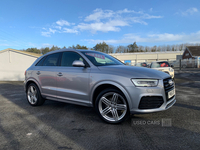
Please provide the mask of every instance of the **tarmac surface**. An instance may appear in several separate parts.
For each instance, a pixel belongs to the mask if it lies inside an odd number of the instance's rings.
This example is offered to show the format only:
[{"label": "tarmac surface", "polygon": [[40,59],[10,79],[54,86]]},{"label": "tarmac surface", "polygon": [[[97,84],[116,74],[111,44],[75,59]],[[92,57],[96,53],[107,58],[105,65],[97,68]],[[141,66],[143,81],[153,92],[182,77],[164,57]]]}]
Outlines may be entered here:
[{"label": "tarmac surface", "polygon": [[176,96],[177,102],[173,107],[165,111],[156,113],[137,115],[133,115],[123,123],[116,125],[107,124],[100,119],[93,108],[52,101],[46,101],[43,106],[35,107],[30,106],[26,100],[22,82],[0,82],[0,150],[52,150],[56,149],[61,150],[103,150],[107,149],[112,150],[120,150],[143,149],[147,150],[156,149],[156,150],[163,149],[199,149],[200,143],[200,71],[195,71],[183,72],[179,71],[175,76],[176,88]]}]

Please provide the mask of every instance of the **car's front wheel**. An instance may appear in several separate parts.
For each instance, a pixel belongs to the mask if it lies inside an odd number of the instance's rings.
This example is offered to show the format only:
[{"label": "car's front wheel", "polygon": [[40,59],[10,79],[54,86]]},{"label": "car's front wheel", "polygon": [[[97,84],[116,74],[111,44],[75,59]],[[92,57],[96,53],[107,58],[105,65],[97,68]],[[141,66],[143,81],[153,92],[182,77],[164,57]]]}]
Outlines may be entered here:
[{"label": "car's front wheel", "polygon": [[42,98],[40,91],[36,84],[32,83],[29,85],[28,86],[26,94],[27,99],[30,105],[34,106],[38,106],[43,104],[45,102],[44,98]]},{"label": "car's front wheel", "polygon": [[98,95],[98,96],[96,100],[95,107],[96,110],[100,117],[101,118],[105,121],[109,123],[113,123],[114,124],[119,123],[123,121],[127,118],[129,114],[129,110],[128,105],[126,99],[122,93],[118,90],[114,89],[107,89],[103,91]]}]

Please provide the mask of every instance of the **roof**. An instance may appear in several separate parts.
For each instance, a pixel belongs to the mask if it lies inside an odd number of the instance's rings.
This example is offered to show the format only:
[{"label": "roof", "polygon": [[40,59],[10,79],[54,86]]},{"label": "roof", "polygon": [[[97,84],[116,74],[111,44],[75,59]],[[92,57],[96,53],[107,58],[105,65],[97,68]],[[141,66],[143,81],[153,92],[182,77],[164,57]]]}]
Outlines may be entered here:
[{"label": "roof", "polygon": [[200,56],[200,46],[186,46],[192,55],[193,56]]},{"label": "roof", "polygon": [[8,51],[11,51],[23,54],[28,55],[33,57],[37,57],[37,58],[43,55],[41,54],[40,54],[29,52],[24,51],[20,50],[17,50],[9,48],[8,49],[2,50],[1,49],[0,53]]},{"label": "roof", "polygon": [[65,48],[67,49],[62,49],[51,51],[43,55],[44,56],[55,53],[59,52],[70,51],[84,52],[86,51],[89,52],[98,52],[98,51],[83,49],[79,49]]}]

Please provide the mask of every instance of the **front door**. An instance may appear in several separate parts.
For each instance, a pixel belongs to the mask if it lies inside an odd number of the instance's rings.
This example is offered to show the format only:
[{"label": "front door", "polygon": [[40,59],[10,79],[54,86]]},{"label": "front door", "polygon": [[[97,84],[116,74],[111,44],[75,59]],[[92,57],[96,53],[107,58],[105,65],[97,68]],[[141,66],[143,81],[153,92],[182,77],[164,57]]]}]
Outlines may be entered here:
[{"label": "front door", "polygon": [[80,60],[84,62],[84,60],[78,53],[69,51],[67,52],[63,52],[60,65],[58,68],[59,71],[57,73],[57,98],[62,99],[68,101],[80,103],[89,103],[89,93],[88,89],[89,85],[89,81],[90,67],[73,67],[72,64],[75,60]]}]

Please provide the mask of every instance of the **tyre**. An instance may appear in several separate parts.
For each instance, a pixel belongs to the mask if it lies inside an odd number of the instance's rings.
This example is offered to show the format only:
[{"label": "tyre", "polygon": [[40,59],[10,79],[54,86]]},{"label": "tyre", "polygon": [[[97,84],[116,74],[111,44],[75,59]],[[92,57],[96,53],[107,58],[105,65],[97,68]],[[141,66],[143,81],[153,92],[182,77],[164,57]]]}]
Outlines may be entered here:
[{"label": "tyre", "polygon": [[30,105],[33,106],[37,106],[42,105],[45,101],[46,100],[42,98],[40,91],[36,84],[32,83],[28,86],[28,88],[26,94],[27,99]]},{"label": "tyre", "polygon": [[97,97],[95,104],[95,108],[97,112],[101,119],[103,119],[105,122],[115,124],[120,123],[126,119],[129,115],[129,111],[128,104],[125,97],[124,96],[119,90],[113,89],[105,89],[104,91],[100,92],[100,93]]}]

